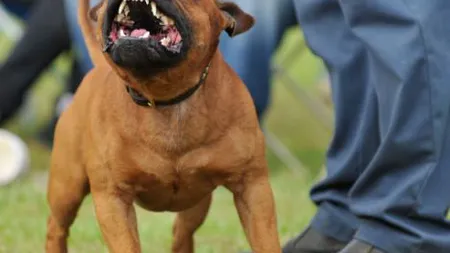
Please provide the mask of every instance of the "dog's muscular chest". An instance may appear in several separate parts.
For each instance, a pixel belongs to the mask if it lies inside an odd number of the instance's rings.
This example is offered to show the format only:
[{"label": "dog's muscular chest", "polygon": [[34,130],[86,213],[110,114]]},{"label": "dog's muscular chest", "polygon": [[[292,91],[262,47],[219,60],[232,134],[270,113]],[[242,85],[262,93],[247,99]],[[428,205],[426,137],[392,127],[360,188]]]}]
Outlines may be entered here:
[{"label": "dog's muscular chest", "polygon": [[169,163],[165,166],[150,166],[135,168],[139,176],[135,178],[129,186],[133,188],[135,192],[135,200],[143,208],[153,211],[178,211],[186,209],[197,203],[209,193],[213,191],[217,183],[203,176],[202,168],[187,168],[177,167],[176,164]]},{"label": "dog's muscular chest", "polygon": [[115,161],[110,163],[113,182],[134,192],[137,203],[146,209],[153,211],[179,211],[193,206],[218,186],[232,181],[239,180],[248,161],[252,155],[253,149],[246,144],[252,141],[244,142],[240,137],[238,142],[233,138],[225,137],[209,145],[202,145],[177,155],[169,155],[157,147],[157,151],[151,147],[139,146],[129,146],[125,149],[123,144],[112,148],[108,153],[107,158]]}]

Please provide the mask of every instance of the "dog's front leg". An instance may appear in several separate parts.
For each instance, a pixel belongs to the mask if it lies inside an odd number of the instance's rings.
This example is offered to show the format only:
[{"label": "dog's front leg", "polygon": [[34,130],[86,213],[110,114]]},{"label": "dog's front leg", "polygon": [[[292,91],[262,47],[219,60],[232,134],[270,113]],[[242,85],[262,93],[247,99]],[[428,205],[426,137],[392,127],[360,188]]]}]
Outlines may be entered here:
[{"label": "dog's front leg", "polygon": [[242,224],[253,253],[280,253],[281,249],[277,229],[277,225],[275,207],[272,190],[269,183],[268,176],[265,175],[259,176],[250,175],[241,182],[231,187],[230,188],[234,195],[235,204]]},{"label": "dog's front leg", "polygon": [[197,229],[202,225],[206,217],[210,207],[212,199],[212,195],[209,195],[192,208],[178,213],[175,222],[173,229],[173,233],[174,239],[172,249],[172,253],[194,253],[194,234]]},{"label": "dog's front leg", "polygon": [[141,252],[138,234],[136,215],[132,196],[123,193],[109,192],[94,192],[93,190],[92,194],[94,202],[97,219],[98,219],[102,233],[110,252],[113,253],[139,253]]}]

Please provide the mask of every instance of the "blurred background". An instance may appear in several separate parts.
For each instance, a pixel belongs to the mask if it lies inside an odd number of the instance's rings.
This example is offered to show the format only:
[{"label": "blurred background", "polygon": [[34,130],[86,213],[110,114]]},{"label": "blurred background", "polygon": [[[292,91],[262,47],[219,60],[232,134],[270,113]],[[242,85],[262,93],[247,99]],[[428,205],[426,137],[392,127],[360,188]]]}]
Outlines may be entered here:
[{"label": "blurred background", "polygon": [[[46,200],[46,183],[54,122],[65,105],[70,102],[70,97],[83,75],[83,59],[76,44],[76,39],[70,32],[71,23],[64,20],[64,7],[61,0],[44,0],[39,4],[32,0],[15,1],[0,1],[0,54],[2,62],[0,66],[0,173],[0,252],[13,253],[43,252],[48,210]],[[267,138],[267,155],[271,173],[271,180],[276,199],[280,235],[283,243],[307,225],[315,210],[309,199],[309,188],[324,174],[324,160],[327,146],[331,138],[333,122],[332,107],[326,72],[321,62],[307,48],[299,27],[295,25],[286,25],[280,32],[280,40],[276,42],[268,64],[270,72],[268,81],[270,97],[260,121]],[[215,194],[213,206],[206,222],[197,234],[197,252],[237,252],[248,248],[230,193],[220,188]],[[169,252],[173,214],[161,214],[149,213],[139,210],[139,228],[144,252]],[[106,252],[94,215],[91,199],[87,198],[71,231],[70,244],[71,252]],[[236,54],[236,45],[224,45],[223,50],[230,46]],[[2,110],[15,112],[1,114]]]}]

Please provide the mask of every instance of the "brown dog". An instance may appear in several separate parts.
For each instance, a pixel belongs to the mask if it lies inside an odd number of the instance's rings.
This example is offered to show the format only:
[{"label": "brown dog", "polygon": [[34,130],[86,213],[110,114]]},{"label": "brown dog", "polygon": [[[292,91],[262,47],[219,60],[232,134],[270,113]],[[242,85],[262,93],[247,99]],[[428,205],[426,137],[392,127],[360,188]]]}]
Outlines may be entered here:
[{"label": "brown dog", "polygon": [[85,78],[75,96],[73,103],[62,116],[57,126],[49,180],[48,197],[51,213],[49,218],[46,251],[50,253],[67,252],[67,240],[69,229],[85,196],[92,192],[98,222],[109,250],[116,253],[141,252],[133,203],[151,211],[169,211],[178,212],[173,232],[174,236],[173,252],[182,253],[194,252],[193,234],[205,219],[211,202],[211,194],[216,187],[225,185],[234,195],[235,203],[252,250],[257,253],[280,253],[273,196],[269,183],[263,134],[260,130],[252,100],[244,85],[235,73],[224,61],[217,47],[220,33],[224,30],[232,36],[245,32],[253,26],[253,18],[232,3],[221,3],[211,0],[106,0],[91,13],[99,21],[95,33],[88,18],[88,0],[81,0],[79,13],[81,26],[95,67]]}]

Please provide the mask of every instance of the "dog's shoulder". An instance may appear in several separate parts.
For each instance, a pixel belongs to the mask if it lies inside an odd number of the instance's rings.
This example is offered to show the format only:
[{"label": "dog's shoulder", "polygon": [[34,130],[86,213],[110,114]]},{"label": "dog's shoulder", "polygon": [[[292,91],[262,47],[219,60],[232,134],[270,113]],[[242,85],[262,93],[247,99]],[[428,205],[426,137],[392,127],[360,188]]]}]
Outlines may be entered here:
[{"label": "dog's shoulder", "polygon": [[102,100],[111,92],[111,88],[114,87],[114,83],[117,83],[116,76],[111,69],[106,66],[96,66],[86,74],[78,88],[75,94],[73,101],[73,106],[76,110],[85,111],[89,111],[93,109],[92,107],[96,105],[96,100]]},{"label": "dog's shoulder", "polygon": [[96,66],[90,71],[86,74],[81,83],[77,92],[82,93],[92,93],[101,91],[103,89],[108,89],[108,85],[113,82],[117,82],[117,76],[112,69],[108,66]]}]

